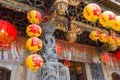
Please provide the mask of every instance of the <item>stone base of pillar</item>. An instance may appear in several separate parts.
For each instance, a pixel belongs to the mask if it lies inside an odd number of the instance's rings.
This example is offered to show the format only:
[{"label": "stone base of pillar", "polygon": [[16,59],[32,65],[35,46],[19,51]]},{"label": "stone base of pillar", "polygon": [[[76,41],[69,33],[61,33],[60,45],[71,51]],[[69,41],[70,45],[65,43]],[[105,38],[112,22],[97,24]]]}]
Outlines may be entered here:
[{"label": "stone base of pillar", "polygon": [[70,80],[69,69],[69,68],[65,66],[61,63],[57,62],[48,62],[44,64],[41,70],[41,78],[39,79],[44,80]]}]

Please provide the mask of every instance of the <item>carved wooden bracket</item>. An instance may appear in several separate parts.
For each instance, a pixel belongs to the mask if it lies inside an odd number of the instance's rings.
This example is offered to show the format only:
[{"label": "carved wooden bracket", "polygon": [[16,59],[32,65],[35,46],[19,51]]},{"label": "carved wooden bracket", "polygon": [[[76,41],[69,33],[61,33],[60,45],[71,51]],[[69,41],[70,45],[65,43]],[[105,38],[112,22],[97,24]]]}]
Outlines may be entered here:
[{"label": "carved wooden bracket", "polygon": [[83,34],[81,33],[85,30],[78,27],[76,26],[78,25],[72,24],[71,23],[70,28],[71,30],[67,32],[67,40],[70,42],[75,42],[77,38],[77,35]]},{"label": "carved wooden bracket", "polygon": [[72,6],[78,6],[80,4],[81,0],[56,0],[55,5],[57,3],[61,3],[62,2]]},{"label": "carved wooden bracket", "polygon": [[99,53],[105,53],[103,52],[113,51],[117,50],[118,46],[116,45],[115,45],[111,44],[113,45],[105,44],[97,49]]},{"label": "carved wooden bracket", "polygon": [[59,30],[61,30],[65,32],[67,32],[66,27],[65,29],[65,24],[62,23],[58,21],[56,21],[56,27],[55,28]]}]

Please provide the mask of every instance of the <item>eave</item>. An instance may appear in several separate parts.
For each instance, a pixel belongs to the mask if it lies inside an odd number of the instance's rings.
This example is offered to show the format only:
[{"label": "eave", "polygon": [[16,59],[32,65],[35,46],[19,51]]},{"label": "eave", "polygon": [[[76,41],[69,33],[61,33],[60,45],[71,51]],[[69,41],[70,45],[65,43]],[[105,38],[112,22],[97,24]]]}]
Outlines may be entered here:
[{"label": "eave", "polygon": [[25,12],[32,10],[39,10],[40,12],[40,9],[33,7],[23,3],[17,2],[19,1],[11,0],[0,0],[0,6],[7,7],[5,8],[16,10],[14,11]]},{"label": "eave", "polygon": [[91,2],[96,2],[101,4],[105,6],[106,7],[107,7],[113,11],[117,12],[119,15],[120,9],[120,2],[118,2],[114,0],[94,0]]}]

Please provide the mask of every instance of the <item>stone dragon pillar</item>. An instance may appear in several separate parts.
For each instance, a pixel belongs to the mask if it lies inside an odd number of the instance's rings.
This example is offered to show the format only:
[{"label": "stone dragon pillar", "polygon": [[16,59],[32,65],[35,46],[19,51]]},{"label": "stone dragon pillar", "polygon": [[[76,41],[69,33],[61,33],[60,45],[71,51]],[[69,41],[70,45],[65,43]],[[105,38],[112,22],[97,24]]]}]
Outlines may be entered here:
[{"label": "stone dragon pillar", "polygon": [[42,33],[43,48],[41,52],[42,54],[42,56],[45,62],[43,65],[42,69],[41,67],[41,72],[40,79],[43,80],[70,80],[69,71],[69,69],[61,63],[58,62],[58,54],[57,56],[55,48],[56,44],[55,37],[53,36],[55,29],[55,24],[51,22],[47,22],[40,24],[42,25],[43,35]]}]

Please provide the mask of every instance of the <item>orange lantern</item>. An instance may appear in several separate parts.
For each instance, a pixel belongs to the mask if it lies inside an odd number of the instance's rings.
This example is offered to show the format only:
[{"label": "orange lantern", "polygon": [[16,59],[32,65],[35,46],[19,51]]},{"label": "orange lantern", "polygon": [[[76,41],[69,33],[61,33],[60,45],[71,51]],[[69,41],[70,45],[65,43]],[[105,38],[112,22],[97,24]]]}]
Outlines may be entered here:
[{"label": "orange lantern", "polygon": [[109,11],[105,11],[99,16],[99,20],[100,24],[107,28],[113,28],[111,27],[115,24],[116,18],[116,16],[113,12]]},{"label": "orange lantern", "polygon": [[100,33],[101,32],[96,31],[92,31],[91,33],[90,31],[89,37],[93,40],[97,41],[99,39]]},{"label": "orange lantern", "polygon": [[0,42],[3,43],[7,44],[12,42],[16,39],[17,35],[17,31],[15,27],[15,26],[8,22],[3,20],[0,20]]},{"label": "orange lantern", "polygon": [[103,53],[105,54],[101,54],[101,61],[104,62],[110,62],[110,57],[108,53]]},{"label": "orange lantern", "polygon": [[34,52],[39,51],[42,47],[42,42],[39,38],[35,37],[31,37],[33,38],[29,38],[26,42],[26,48],[31,51]]},{"label": "orange lantern", "polygon": [[83,11],[83,15],[88,21],[95,22],[97,21],[101,13],[101,9],[97,4],[93,3],[89,4],[85,7]]},{"label": "orange lantern", "polygon": [[109,36],[107,42],[109,44],[116,44],[117,40],[118,39],[114,36]]},{"label": "orange lantern", "polygon": [[68,67],[71,65],[70,61],[64,61],[64,65]]},{"label": "orange lantern", "polygon": [[34,72],[35,72],[40,68],[41,68],[43,64],[43,60],[41,56],[37,54],[34,54],[30,55],[26,58],[25,63],[26,67],[30,69]]},{"label": "orange lantern", "polygon": [[42,31],[40,26],[35,24],[33,24],[29,25],[26,29],[26,32],[28,36],[33,37],[39,37],[41,35]]},{"label": "orange lantern", "polygon": [[42,16],[40,12],[35,10],[33,10],[27,13],[27,15],[28,21],[33,24],[39,24],[42,20]]},{"label": "orange lantern", "polygon": [[116,31],[120,31],[120,16],[116,16],[116,20],[114,25],[111,27]]},{"label": "orange lantern", "polygon": [[106,43],[108,38],[108,34],[104,33],[102,33],[101,35],[100,33],[99,40],[101,42]]}]

